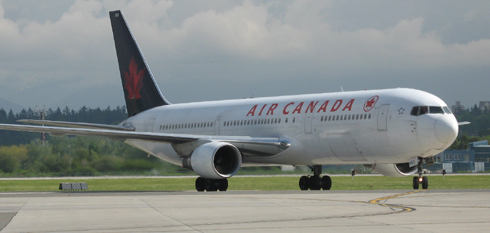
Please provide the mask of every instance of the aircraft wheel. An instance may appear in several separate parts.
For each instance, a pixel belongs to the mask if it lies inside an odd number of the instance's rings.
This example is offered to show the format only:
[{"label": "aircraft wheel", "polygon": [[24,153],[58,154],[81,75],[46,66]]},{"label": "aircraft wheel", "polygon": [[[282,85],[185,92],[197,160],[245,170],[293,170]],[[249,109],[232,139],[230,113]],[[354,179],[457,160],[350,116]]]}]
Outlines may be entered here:
[{"label": "aircraft wheel", "polygon": [[428,189],[428,177],[423,177],[422,184],[422,188],[424,189]]},{"label": "aircraft wheel", "polygon": [[323,176],[322,179],[322,189],[325,190],[330,190],[332,185],[332,181],[330,177],[328,176]]},{"label": "aircraft wheel", "polygon": [[311,176],[309,179],[309,184],[310,190],[320,190],[322,187],[322,179],[318,176]]},{"label": "aircraft wheel", "polygon": [[419,189],[419,180],[418,179],[420,178],[416,177],[413,177],[413,189]]},{"label": "aircraft wheel", "polygon": [[221,191],[226,191],[228,187],[228,180],[226,179],[220,179],[219,181],[218,179],[219,186],[218,190]]},{"label": "aircraft wheel", "polygon": [[198,192],[203,192],[206,188],[206,179],[201,177],[196,178],[195,187]]},{"label": "aircraft wheel", "polygon": [[309,184],[308,177],[306,176],[302,176],[299,181],[299,186],[301,190],[308,190],[309,188]]},{"label": "aircraft wheel", "polygon": [[218,180],[210,179],[206,179],[206,191],[216,191],[218,190],[219,182],[216,181]]}]

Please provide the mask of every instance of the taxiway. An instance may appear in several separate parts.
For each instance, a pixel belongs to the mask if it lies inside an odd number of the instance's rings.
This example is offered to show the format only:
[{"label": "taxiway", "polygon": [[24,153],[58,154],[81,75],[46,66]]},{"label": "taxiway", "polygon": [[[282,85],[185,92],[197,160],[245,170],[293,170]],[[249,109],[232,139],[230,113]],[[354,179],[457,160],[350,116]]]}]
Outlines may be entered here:
[{"label": "taxiway", "polygon": [[301,232],[464,232],[486,232],[490,226],[490,204],[488,200],[490,190],[427,190],[423,191],[403,190],[375,191],[287,191],[283,192],[235,191],[207,193],[187,192],[90,192],[0,193],[0,228],[4,232]]}]

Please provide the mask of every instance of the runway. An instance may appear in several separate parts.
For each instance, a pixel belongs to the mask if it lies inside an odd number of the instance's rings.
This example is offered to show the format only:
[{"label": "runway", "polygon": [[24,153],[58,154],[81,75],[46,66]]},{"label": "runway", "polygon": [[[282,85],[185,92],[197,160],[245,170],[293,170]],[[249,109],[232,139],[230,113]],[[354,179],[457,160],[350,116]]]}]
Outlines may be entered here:
[{"label": "runway", "polygon": [[252,191],[235,191],[208,193],[186,192],[60,192],[38,193],[0,193],[0,228],[5,232],[326,232],[446,232],[486,232],[490,226],[490,190],[427,190],[423,191],[403,190],[375,191],[296,191],[274,192]]}]

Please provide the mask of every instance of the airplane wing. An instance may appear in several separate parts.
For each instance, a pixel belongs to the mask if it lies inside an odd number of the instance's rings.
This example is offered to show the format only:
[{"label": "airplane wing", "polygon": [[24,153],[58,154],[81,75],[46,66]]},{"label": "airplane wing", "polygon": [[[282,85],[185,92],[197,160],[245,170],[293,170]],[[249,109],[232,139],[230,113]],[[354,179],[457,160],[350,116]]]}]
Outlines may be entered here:
[{"label": "airplane wing", "polygon": [[25,119],[17,120],[17,122],[36,124],[48,125],[64,127],[75,128],[97,129],[121,130],[124,131],[135,131],[135,129],[134,128],[130,128],[122,127],[114,125],[98,124],[89,123],[77,122],[53,121],[47,120],[41,120]]},{"label": "airplane wing", "polygon": [[[111,125],[105,125],[65,122],[54,122],[58,125],[73,126],[90,126],[90,128],[78,128],[62,127],[40,126],[28,125],[6,124],[0,124],[0,130],[7,130],[33,132],[46,132],[56,136],[74,135],[85,136],[95,136],[111,138],[111,139],[124,141],[129,140],[140,140],[163,143],[169,143],[180,154],[187,157],[197,147],[208,142],[215,141],[227,142],[237,147],[244,156],[271,156],[279,153],[289,148],[290,143],[286,141],[282,141],[278,138],[239,136],[225,136],[176,134],[164,133],[142,132],[130,131],[124,128],[115,126],[111,129]],[[35,123],[36,120],[24,121],[23,122]]]}]

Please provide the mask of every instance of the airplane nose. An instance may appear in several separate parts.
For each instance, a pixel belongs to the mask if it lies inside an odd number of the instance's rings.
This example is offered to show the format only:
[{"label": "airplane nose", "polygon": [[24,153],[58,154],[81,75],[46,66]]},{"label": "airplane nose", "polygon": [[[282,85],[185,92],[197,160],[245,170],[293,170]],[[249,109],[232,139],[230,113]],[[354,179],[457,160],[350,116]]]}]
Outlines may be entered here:
[{"label": "airplane nose", "polygon": [[445,116],[440,118],[436,121],[435,128],[436,136],[439,141],[445,144],[449,144],[453,143],[457,136],[459,128],[458,129],[458,124],[456,120],[448,116]]}]

